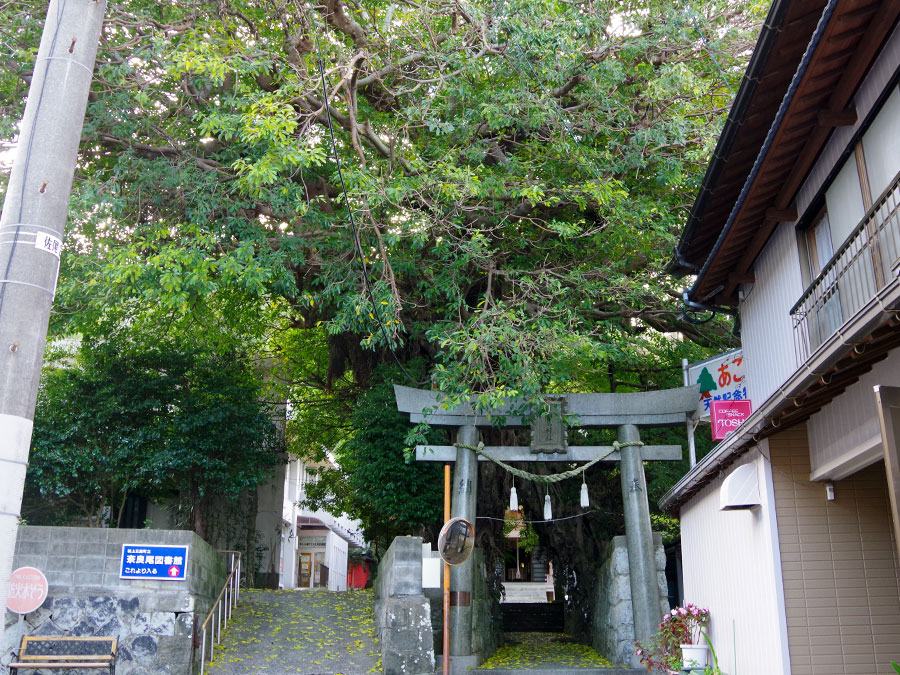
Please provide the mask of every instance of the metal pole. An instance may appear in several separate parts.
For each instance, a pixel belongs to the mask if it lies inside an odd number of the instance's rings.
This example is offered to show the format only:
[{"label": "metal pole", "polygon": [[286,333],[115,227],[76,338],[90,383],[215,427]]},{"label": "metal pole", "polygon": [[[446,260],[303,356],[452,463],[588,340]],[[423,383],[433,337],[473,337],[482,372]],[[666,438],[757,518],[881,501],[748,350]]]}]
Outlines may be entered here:
[{"label": "metal pole", "polygon": [[206,631],[204,628],[201,633],[201,675],[205,674],[204,673],[205,665],[205,659],[206,637]]},{"label": "metal pole", "polygon": [[[695,432],[696,424],[692,417],[686,420],[686,427],[688,443],[690,468],[696,465],[696,461]],[[683,379],[684,386],[690,386],[689,367],[689,362],[687,358],[682,359]]]},{"label": "metal pole", "polygon": [[51,0],[35,64],[13,165],[0,218],[0,608],[6,606],[39,380],[51,305],[59,266],[59,245],[63,239],[73,175],[106,2],[102,0]]},{"label": "metal pole", "polygon": [[[450,617],[451,631],[450,652],[453,657],[452,673],[465,673],[468,669],[477,667],[477,656],[473,653],[472,616],[472,596],[474,585],[474,554],[461,564],[451,566],[451,598]],[[477,457],[471,449],[458,447],[453,486],[451,512],[453,517],[462,517],[474,525],[476,521],[476,498],[478,486],[478,464]],[[460,444],[474,446],[478,443],[478,429],[474,426],[465,426],[458,429],[457,440]]]},{"label": "metal pole", "polygon": [[[450,654],[449,641],[450,590],[450,567],[449,563],[443,562],[443,631],[442,654],[442,671],[444,675],[449,675]],[[444,470],[444,523],[450,521],[450,486],[451,482],[450,465],[445,463]]]}]

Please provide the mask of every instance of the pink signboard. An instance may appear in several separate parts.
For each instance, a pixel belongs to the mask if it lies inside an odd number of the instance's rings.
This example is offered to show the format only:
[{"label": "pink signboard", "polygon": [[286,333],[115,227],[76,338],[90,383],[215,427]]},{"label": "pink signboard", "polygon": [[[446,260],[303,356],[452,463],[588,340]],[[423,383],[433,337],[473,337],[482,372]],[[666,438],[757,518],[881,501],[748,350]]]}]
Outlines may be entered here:
[{"label": "pink signboard", "polygon": [[751,400],[713,400],[710,406],[712,430],[712,438],[717,441],[722,440],[729,434],[736,430],[750,415],[752,411]]},{"label": "pink signboard", "polygon": [[48,594],[48,583],[46,578],[40,570],[32,567],[21,567],[12,572],[9,585],[9,593],[7,601],[7,607],[11,612],[24,615],[33,612],[42,605]]}]

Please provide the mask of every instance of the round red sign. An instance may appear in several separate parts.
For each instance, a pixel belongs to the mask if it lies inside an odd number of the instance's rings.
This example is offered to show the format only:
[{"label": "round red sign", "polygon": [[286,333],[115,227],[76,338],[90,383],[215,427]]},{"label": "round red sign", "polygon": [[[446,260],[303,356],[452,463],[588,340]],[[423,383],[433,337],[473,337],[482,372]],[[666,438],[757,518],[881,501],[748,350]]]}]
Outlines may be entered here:
[{"label": "round red sign", "polygon": [[27,614],[36,610],[42,605],[48,594],[48,583],[44,574],[38,569],[31,567],[22,567],[13,571],[10,580],[7,607],[11,612],[18,614]]}]

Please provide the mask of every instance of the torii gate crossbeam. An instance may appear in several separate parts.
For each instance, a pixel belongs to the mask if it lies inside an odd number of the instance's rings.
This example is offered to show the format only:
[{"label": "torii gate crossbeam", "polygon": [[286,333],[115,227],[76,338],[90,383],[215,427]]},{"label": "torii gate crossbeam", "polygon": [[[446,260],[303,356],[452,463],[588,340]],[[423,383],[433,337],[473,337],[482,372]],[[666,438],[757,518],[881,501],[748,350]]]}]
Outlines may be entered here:
[{"label": "torii gate crossbeam", "polygon": [[[577,415],[577,428],[617,428],[619,443],[628,444],[606,457],[607,461],[620,461],[623,499],[629,560],[633,614],[636,640],[647,641],[655,632],[659,621],[661,602],[658,586],[643,460],[679,460],[682,455],[680,446],[639,446],[639,426],[653,427],[683,425],[695,411],[699,392],[695,386],[649,392],[613,394],[564,394],[553,398],[562,401],[566,415]],[[488,414],[478,412],[471,402],[449,407],[440,393],[394,385],[398,410],[409,414],[411,423],[427,422],[433,425],[456,427],[457,446],[416,446],[416,459],[420,461],[455,461],[451,515],[476,522],[477,473],[478,457],[471,447],[478,445],[479,427],[492,427],[501,415],[505,427],[523,427],[524,421],[514,400]],[[474,562],[472,558],[451,570],[451,673],[456,674],[477,667],[477,658],[472,649],[472,619],[471,596],[473,586]],[[569,446],[563,441],[558,452],[536,452],[532,447],[490,446],[483,448],[491,456],[506,462],[552,461],[557,462],[586,462],[610,450],[610,446]]]}]

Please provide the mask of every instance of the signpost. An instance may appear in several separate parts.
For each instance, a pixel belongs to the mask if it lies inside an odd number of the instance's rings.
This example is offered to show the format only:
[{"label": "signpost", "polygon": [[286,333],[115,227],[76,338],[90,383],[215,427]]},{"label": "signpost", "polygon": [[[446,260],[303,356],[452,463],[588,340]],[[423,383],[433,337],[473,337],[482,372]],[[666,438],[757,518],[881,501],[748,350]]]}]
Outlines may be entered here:
[{"label": "signpost", "polygon": [[[687,424],[690,467],[697,463],[694,435],[697,425],[702,421],[710,421],[713,403],[721,402],[728,403],[746,401],[747,407],[742,404],[738,408],[749,408],[746,372],[746,364],[742,349],[738,348],[696,363],[690,364],[686,358],[682,361],[685,386],[695,385],[699,387],[699,394],[696,411]],[[724,436],[717,436],[714,428],[712,440],[722,440]]]},{"label": "signpost", "polygon": [[48,595],[48,582],[44,574],[35,567],[21,567],[12,572],[10,579],[10,589],[7,601],[7,609],[12,612],[21,616],[33,612],[42,605]]},{"label": "signpost", "polygon": [[122,548],[120,567],[120,579],[126,579],[184,581],[186,577],[189,547],[185,546],[135,545],[124,544]]},{"label": "signpost", "polygon": [[723,440],[727,435],[735,431],[752,413],[752,406],[749,400],[728,401],[721,400],[711,402],[712,438],[717,441]]},{"label": "signpost", "polygon": [[9,583],[9,591],[7,599],[7,609],[11,612],[19,615],[18,624],[18,633],[16,644],[21,642],[24,631],[24,616],[40,608],[48,596],[48,582],[44,574],[35,567],[21,567],[12,572]]}]

